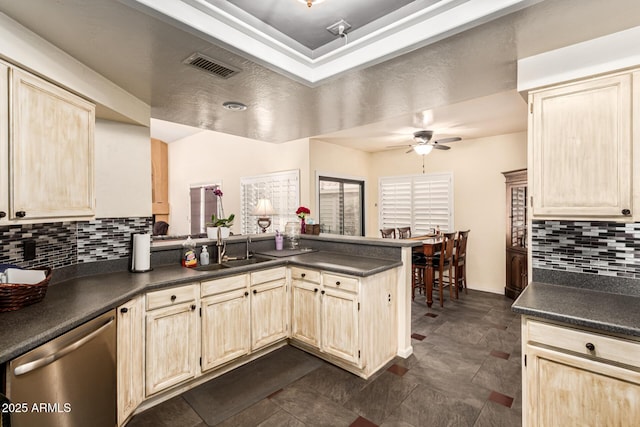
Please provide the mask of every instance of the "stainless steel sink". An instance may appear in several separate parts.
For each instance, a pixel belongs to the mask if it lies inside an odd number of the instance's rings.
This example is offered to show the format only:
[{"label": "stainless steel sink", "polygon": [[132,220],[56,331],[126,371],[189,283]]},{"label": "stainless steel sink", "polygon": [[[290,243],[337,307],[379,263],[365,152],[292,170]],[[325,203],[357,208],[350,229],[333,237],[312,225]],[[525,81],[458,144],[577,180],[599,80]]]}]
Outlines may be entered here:
[{"label": "stainless steel sink", "polygon": [[222,265],[227,267],[229,268],[241,266],[250,265],[267,261],[271,260],[268,258],[257,257],[253,257],[251,258],[245,259],[231,260],[225,261]]},{"label": "stainless steel sink", "polygon": [[216,263],[207,265],[202,265],[195,267],[195,270],[200,271],[214,271],[218,270],[243,266],[255,264],[271,260],[269,258],[257,257],[253,257],[251,258],[245,259],[229,260],[225,261],[221,264]]}]

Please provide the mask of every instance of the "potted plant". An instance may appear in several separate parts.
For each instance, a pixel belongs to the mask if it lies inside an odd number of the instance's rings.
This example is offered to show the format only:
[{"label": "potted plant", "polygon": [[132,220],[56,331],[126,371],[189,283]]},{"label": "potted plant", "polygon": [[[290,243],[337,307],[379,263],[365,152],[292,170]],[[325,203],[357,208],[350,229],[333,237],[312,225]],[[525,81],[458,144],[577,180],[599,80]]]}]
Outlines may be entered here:
[{"label": "potted plant", "polygon": [[229,217],[225,217],[222,201],[223,192],[218,188],[213,189],[213,190],[214,197],[217,197],[217,213],[214,213],[211,218],[211,223],[207,224],[207,237],[211,239],[217,239],[218,235],[218,229],[220,229],[221,237],[226,239],[230,234],[230,228],[233,224],[235,215],[230,213]]}]

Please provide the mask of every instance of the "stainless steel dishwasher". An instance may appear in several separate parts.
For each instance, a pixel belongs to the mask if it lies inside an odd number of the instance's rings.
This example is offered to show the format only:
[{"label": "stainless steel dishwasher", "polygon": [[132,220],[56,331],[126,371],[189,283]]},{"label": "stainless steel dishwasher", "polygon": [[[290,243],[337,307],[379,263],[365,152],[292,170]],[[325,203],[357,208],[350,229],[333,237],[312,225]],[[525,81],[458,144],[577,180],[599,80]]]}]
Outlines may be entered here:
[{"label": "stainless steel dishwasher", "polygon": [[13,360],[7,365],[7,396],[10,400],[12,409],[11,427],[86,427],[115,427],[116,420],[116,317],[114,309]]}]

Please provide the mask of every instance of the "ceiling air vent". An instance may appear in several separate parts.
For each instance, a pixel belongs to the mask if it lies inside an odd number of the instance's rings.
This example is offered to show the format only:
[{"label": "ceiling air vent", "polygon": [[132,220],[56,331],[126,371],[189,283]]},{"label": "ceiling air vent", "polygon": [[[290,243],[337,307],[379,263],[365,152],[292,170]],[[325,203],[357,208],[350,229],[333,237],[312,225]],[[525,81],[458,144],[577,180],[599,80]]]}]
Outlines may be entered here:
[{"label": "ceiling air vent", "polygon": [[183,61],[183,63],[197,68],[221,78],[226,79],[241,71],[238,69],[208,57],[200,53],[195,53]]}]

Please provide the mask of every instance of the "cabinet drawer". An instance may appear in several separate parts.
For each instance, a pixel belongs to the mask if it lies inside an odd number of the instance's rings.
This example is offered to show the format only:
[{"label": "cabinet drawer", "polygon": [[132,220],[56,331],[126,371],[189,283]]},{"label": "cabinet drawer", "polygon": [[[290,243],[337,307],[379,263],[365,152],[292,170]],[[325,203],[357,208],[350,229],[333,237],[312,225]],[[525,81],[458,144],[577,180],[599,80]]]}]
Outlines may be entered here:
[{"label": "cabinet drawer", "polygon": [[247,273],[243,275],[239,275],[201,282],[201,298],[209,295],[213,295],[247,287],[249,277]]},{"label": "cabinet drawer", "polygon": [[191,301],[195,301],[198,295],[198,285],[195,284],[186,286],[174,288],[165,289],[158,291],[146,293],[146,309],[151,310]]},{"label": "cabinet drawer", "polygon": [[344,276],[328,273],[323,273],[323,287],[331,287],[351,292],[358,292],[358,285],[359,279],[352,277]]},{"label": "cabinet drawer", "polygon": [[580,354],[616,362],[632,366],[640,367],[640,342],[632,341],[566,327],[557,326],[532,320],[526,320],[526,331],[529,343],[538,343],[556,348],[563,349]]},{"label": "cabinet drawer", "polygon": [[252,285],[286,278],[286,267],[280,267],[261,271],[251,272],[251,283]]},{"label": "cabinet drawer", "polygon": [[320,272],[318,271],[308,269],[304,268],[294,267],[290,267],[291,275],[291,280],[302,280],[311,282],[320,283]]}]

